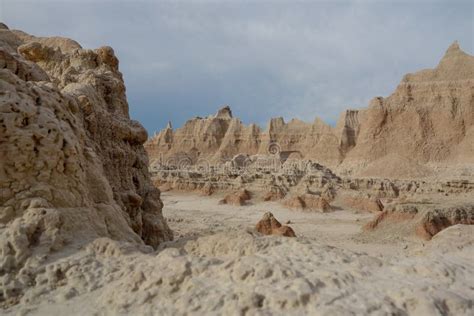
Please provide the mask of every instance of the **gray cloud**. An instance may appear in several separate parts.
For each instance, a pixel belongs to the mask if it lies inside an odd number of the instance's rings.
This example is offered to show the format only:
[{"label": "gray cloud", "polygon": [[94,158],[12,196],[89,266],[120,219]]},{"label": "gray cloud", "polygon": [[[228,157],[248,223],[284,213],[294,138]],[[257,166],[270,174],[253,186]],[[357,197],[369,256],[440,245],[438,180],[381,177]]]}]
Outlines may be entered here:
[{"label": "gray cloud", "polygon": [[12,28],[18,28],[35,35],[60,35],[77,39],[84,47],[93,48],[108,44],[113,47],[120,59],[120,66],[125,78],[132,117],[141,121],[150,132],[163,128],[168,120],[172,120],[176,127],[192,116],[212,114],[221,104],[231,104],[235,114],[247,122],[265,124],[270,117],[283,116],[287,120],[294,117],[309,121],[319,117],[333,124],[342,110],[349,107],[364,107],[372,97],[391,93],[405,73],[435,66],[451,42],[457,39],[465,51],[473,52],[473,3],[462,1],[338,1],[334,2],[244,1],[213,2],[209,1],[118,1],[15,1],[3,0],[0,4],[0,19]]}]

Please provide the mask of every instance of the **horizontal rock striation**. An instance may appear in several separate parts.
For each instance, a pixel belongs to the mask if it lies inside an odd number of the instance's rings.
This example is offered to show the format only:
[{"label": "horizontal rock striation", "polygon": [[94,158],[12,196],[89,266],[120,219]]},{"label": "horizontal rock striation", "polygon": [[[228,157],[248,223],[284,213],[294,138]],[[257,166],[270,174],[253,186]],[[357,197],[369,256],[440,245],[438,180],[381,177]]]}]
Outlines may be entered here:
[{"label": "horizontal rock striation", "polygon": [[214,163],[229,160],[237,154],[246,154],[250,155],[276,153],[283,161],[289,158],[310,159],[349,176],[384,177],[404,179],[421,178],[436,175],[440,168],[445,168],[448,175],[466,178],[474,178],[474,72],[474,57],[462,51],[456,41],[448,49],[436,68],[406,75],[393,94],[386,98],[378,97],[373,99],[366,109],[343,111],[336,126],[332,127],[317,119],[312,124],[295,119],[287,123],[281,118],[272,118],[264,130],[253,124],[246,126],[238,118],[234,118],[229,107],[224,107],[214,116],[190,119],[183,127],[174,130],[169,127],[149,139],[145,145],[152,162],[186,161],[191,164],[204,160]]}]

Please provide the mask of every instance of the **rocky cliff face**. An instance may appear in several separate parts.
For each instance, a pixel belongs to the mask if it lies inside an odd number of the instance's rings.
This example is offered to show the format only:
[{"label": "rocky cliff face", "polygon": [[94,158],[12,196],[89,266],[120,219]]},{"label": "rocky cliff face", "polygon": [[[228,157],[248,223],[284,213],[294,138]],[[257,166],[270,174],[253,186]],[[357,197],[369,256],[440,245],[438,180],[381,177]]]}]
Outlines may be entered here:
[{"label": "rocky cliff face", "polygon": [[466,166],[472,169],[474,160],[474,57],[463,52],[455,41],[449,48],[437,67],[406,75],[393,94],[386,98],[374,98],[368,108],[360,110],[347,110],[341,116],[335,128],[317,119],[312,124],[293,119],[286,124],[282,118],[271,119],[265,131],[254,125],[244,126],[240,120],[233,118],[229,108],[223,108],[214,116],[193,119],[177,130],[165,129],[146,143],[145,147],[150,154],[152,160],[189,157],[194,162],[200,158],[216,161],[241,153],[253,154],[268,154],[277,143],[281,158],[300,158],[311,159],[344,173],[361,176],[416,178],[434,174],[439,166],[457,167]]},{"label": "rocky cliff face", "polygon": [[[271,119],[265,131],[254,124],[246,126],[237,118],[233,118],[228,107],[219,110],[217,114],[206,118],[195,118],[186,122],[184,126],[175,130],[167,128],[148,140],[145,146],[152,160],[179,161],[187,156],[194,164],[201,158],[214,162],[225,161],[240,153],[244,153],[252,155],[259,154],[273,154],[278,153],[286,158],[291,157],[300,158],[318,156],[320,161],[328,165],[333,165],[341,162],[341,155],[339,147],[339,138],[335,129],[318,119],[312,124],[294,119],[287,123],[281,118]],[[219,114],[226,110],[229,114],[223,116]]]},{"label": "rocky cliff face", "polygon": [[23,282],[28,282],[28,273],[46,259],[46,254],[68,244],[80,244],[101,236],[155,246],[164,241],[172,239],[172,234],[161,214],[160,192],[151,184],[147,168],[148,160],[143,145],[147,138],[146,130],[137,122],[130,120],[122,75],[118,69],[118,60],[109,46],[94,50],[82,49],[78,43],[65,38],[37,38],[18,31],[11,31],[3,25],[0,32],[0,221],[1,225],[0,260],[3,294],[0,298],[2,302],[13,298],[21,284],[16,284],[12,290],[5,272],[16,272],[25,276]]},{"label": "rocky cliff face", "polygon": [[[474,160],[472,149],[472,131],[474,127],[474,57],[463,52],[455,42],[449,48],[436,68],[406,75],[393,94],[386,98],[375,98],[364,112],[364,117],[360,122],[360,131],[355,146],[345,157],[344,164],[350,167],[356,167],[358,163],[367,164],[380,160],[385,162],[379,166],[400,162],[406,165],[411,161],[420,164],[433,163],[441,163],[454,164],[460,163],[473,164]],[[376,168],[370,168],[366,172],[377,173]]]}]

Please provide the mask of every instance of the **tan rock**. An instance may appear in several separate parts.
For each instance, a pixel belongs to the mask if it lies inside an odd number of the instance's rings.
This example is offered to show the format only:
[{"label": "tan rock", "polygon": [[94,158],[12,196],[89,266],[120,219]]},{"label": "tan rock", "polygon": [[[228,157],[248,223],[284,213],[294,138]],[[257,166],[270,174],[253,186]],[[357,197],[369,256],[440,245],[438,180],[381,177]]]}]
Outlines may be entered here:
[{"label": "tan rock", "polygon": [[253,125],[245,126],[239,119],[232,117],[230,107],[224,107],[214,116],[189,120],[184,126],[175,130],[166,129],[147,141],[145,147],[153,160],[162,155],[167,159],[184,152],[195,160],[204,159],[213,162],[230,159],[238,154],[275,154],[283,161],[290,159],[311,159],[345,174],[369,177],[386,177],[404,179],[421,178],[434,175],[436,171],[434,167],[447,165],[453,172],[461,168],[474,166],[474,146],[472,140],[474,133],[474,108],[472,104],[474,80],[474,57],[463,52],[455,42],[449,48],[437,67],[405,76],[393,94],[386,98],[378,97],[373,99],[366,109],[344,111],[334,129],[317,118],[312,124],[295,119],[287,123],[281,118],[272,118],[265,129]]},{"label": "tan rock", "polygon": [[332,207],[327,200],[321,197],[310,194],[305,194],[301,195],[293,195],[283,200],[282,204],[290,208],[295,209],[307,211],[311,211],[328,212],[332,211]]},{"label": "tan rock", "polygon": [[[286,159],[290,156],[295,157],[306,157],[309,149],[313,152],[320,152],[321,161],[331,164],[340,160],[338,145],[338,139],[329,125],[324,124],[319,118],[311,125],[298,120],[293,120],[288,123],[284,122],[282,118],[272,119],[265,131],[253,124],[245,127],[240,120],[232,117],[230,108],[226,106],[218,111],[216,115],[205,118],[195,118],[186,122],[184,126],[174,131],[166,128],[148,141],[145,146],[153,160],[163,156],[165,160],[175,156],[180,153],[185,153],[193,157],[198,150],[198,158],[216,162],[226,159],[230,159],[236,155],[243,153],[250,155],[270,153],[280,155]],[[294,140],[295,135],[299,135],[299,141]],[[274,148],[271,144],[278,144],[278,149]]]},{"label": "tan rock", "polygon": [[218,203],[223,204],[230,204],[234,205],[241,206],[245,205],[247,201],[251,199],[251,193],[245,189],[244,189],[231,193],[227,195]]},{"label": "tan rock", "polygon": [[293,209],[299,209],[301,210],[305,209],[306,206],[304,200],[299,196],[292,196],[288,197],[284,200],[282,202],[283,205]]},{"label": "tan rock", "polygon": [[453,207],[442,209],[435,209],[431,211],[426,213],[423,217],[416,230],[416,234],[420,237],[424,239],[429,240],[430,239],[441,231],[451,226],[459,224],[468,225],[474,225],[474,204],[469,206],[465,206]]},{"label": "tan rock", "polygon": [[450,205],[423,203],[393,203],[385,207],[384,211],[379,213],[372,221],[366,224],[364,228],[366,231],[389,230],[405,237],[410,235],[414,235],[425,240],[429,240],[439,232],[451,226],[459,224],[470,225],[474,225],[474,205],[470,204]]},{"label": "tan rock", "polygon": [[383,204],[379,198],[356,195],[357,196],[352,195],[343,197],[343,201],[344,205],[353,209],[367,211],[371,212],[376,213],[383,211]]},{"label": "tan rock", "polygon": [[296,237],[295,233],[291,227],[285,225],[281,225],[281,223],[275,218],[271,212],[266,212],[263,216],[261,220],[256,224],[256,230],[261,233],[265,235],[276,235],[288,237]]},{"label": "tan rock", "polygon": [[[391,177],[405,178],[425,176],[430,173],[429,168],[421,167],[425,163],[439,164],[443,162],[451,164],[459,161],[474,164],[473,155],[468,158],[463,154],[464,150],[459,150],[459,146],[465,147],[465,141],[474,123],[474,109],[471,104],[474,81],[474,57],[467,54],[460,49],[458,43],[453,43],[436,68],[406,75],[393,94],[386,98],[375,98],[371,103],[360,121],[360,130],[356,145],[347,155],[343,164],[353,168],[360,162],[368,163],[367,167],[360,169],[361,174],[369,176],[380,175]],[[377,167],[371,167],[371,162],[379,162]]]},{"label": "tan rock", "polygon": [[[130,120],[122,75],[118,70],[118,61],[110,47],[84,51],[75,41],[59,38],[37,38],[22,32],[2,28],[0,32],[0,170],[0,204],[3,212],[0,220],[5,224],[0,240],[0,270],[15,273],[26,269],[33,276],[50,252],[60,250],[64,245],[73,243],[78,247],[97,237],[106,237],[139,245],[146,244],[156,247],[161,243],[172,239],[173,235],[161,213],[162,205],[159,192],[152,184],[148,170],[148,159],[142,144],[148,139],[145,129],[137,122]],[[3,285],[7,288],[14,286],[17,290],[4,293],[1,300],[12,302],[22,293],[22,289],[31,285],[34,281],[28,277],[18,283],[13,275]]]},{"label": "tan rock", "polygon": [[270,191],[265,192],[263,198],[264,201],[275,201],[283,199],[285,196],[285,194],[281,188],[277,186],[273,186]]}]

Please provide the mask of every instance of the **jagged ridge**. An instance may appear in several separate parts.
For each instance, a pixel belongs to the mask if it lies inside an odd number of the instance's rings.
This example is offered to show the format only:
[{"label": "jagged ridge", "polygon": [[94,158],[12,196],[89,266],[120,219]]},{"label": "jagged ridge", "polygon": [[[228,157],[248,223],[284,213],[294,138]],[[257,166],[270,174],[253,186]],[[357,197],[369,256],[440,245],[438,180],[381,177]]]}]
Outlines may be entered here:
[{"label": "jagged ridge", "polygon": [[[152,160],[183,156],[189,157],[195,161],[201,158],[217,161],[231,158],[238,153],[255,154],[267,154],[270,143],[278,143],[283,158],[291,157],[311,159],[342,172],[360,176],[419,177],[433,174],[433,169],[423,169],[423,164],[456,166],[461,165],[472,167],[474,163],[474,144],[471,140],[474,136],[474,57],[463,52],[456,41],[448,49],[437,67],[406,75],[393,94],[386,98],[378,97],[372,100],[368,108],[343,112],[336,126],[332,127],[317,118],[312,124],[294,119],[287,123],[281,118],[271,119],[265,131],[253,124],[246,126],[237,118],[232,117],[229,107],[221,108],[216,115],[205,118],[195,118],[186,122],[184,126],[175,130],[165,129],[147,141],[145,146]],[[386,164],[393,165],[392,169],[385,168]]]}]

